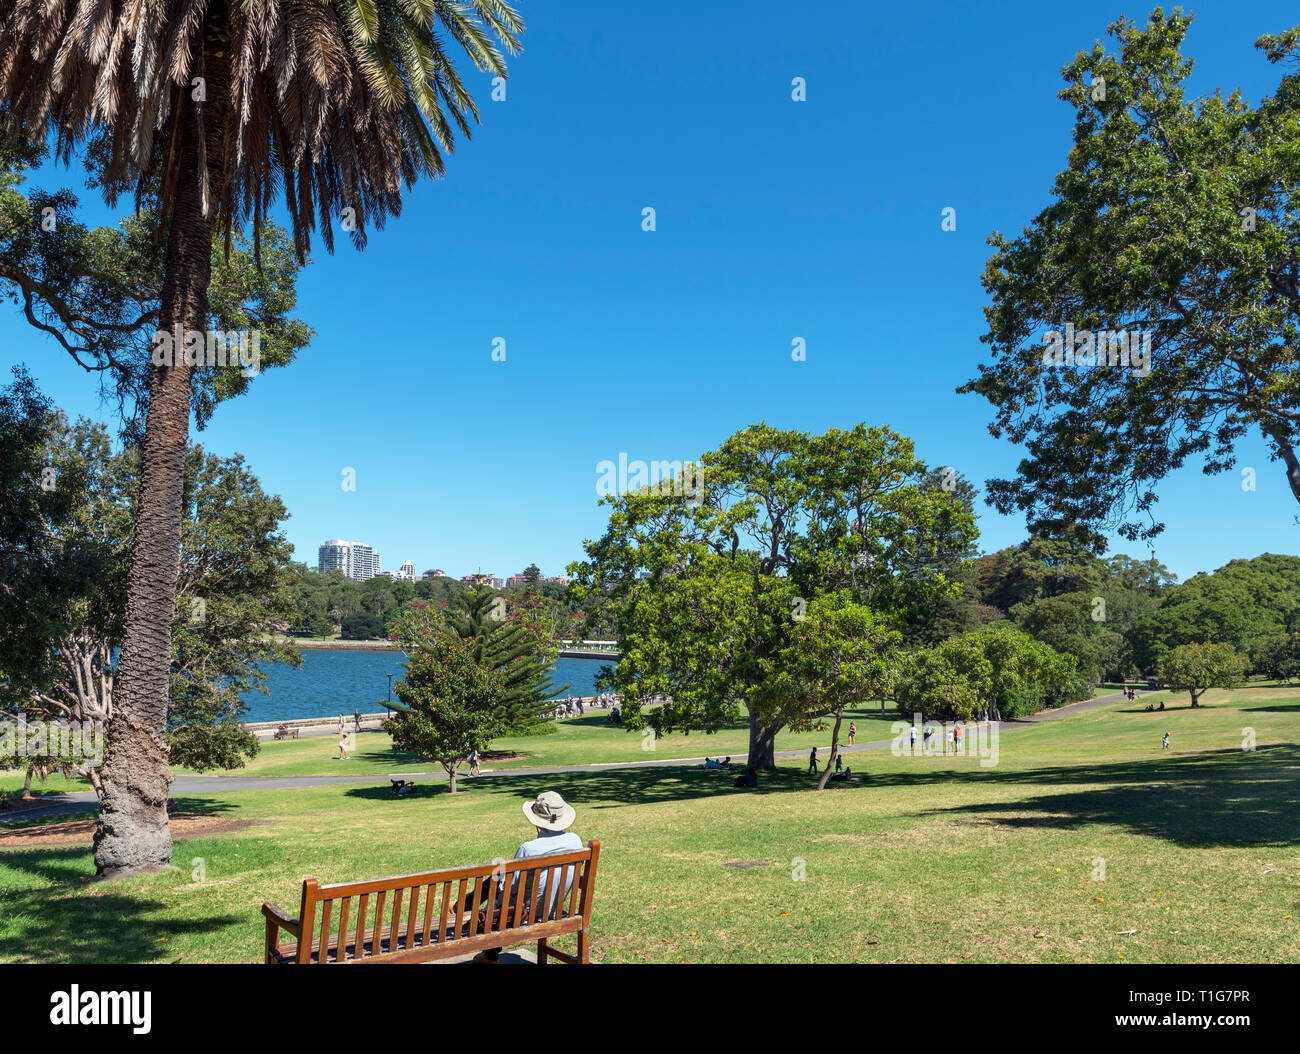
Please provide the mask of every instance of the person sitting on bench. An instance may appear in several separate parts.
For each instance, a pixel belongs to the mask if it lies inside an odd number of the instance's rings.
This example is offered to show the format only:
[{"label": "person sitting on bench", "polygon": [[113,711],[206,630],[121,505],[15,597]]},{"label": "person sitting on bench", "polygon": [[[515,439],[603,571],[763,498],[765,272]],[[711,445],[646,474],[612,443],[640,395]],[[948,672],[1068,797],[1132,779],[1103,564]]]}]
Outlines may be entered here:
[{"label": "person sitting on bench", "polygon": [[[548,791],[540,793],[536,799],[522,803],[524,817],[536,828],[536,837],[520,845],[514,859],[529,858],[583,849],[584,844],[579,836],[567,829],[575,822],[576,812],[557,792]],[[556,881],[553,889],[519,889],[518,873],[514,878],[507,898],[505,875],[497,880],[496,908],[501,909],[504,902],[509,905],[515,896],[525,895],[531,899],[544,895],[547,899],[546,917],[559,910],[563,903],[562,898],[574,880],[574,867],[568,866],[563,881]],[[472,961],[476,963],[498,963],[501,948],[491,948],[477,954]]]}]

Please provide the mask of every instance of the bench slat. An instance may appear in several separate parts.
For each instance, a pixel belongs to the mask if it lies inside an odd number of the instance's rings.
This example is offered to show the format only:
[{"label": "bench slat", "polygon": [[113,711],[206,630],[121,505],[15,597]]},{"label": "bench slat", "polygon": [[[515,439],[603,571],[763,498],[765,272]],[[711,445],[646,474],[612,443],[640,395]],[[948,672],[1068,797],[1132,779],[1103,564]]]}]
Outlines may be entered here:
[{"label": "bench slat", "polygon": [[417,918],[421,887],[417,886],[412,888],[408,911],[408,917],[406,935],[406,941],[408,948],[413,943]]},{"label": "bench slat", "polygon": [[377,893],[374,917],[372,925],[371,948],[371,955],[382,953],[382,943],[379,936],[382,931],[384,910],[387,894],[387,890],[382,890]]},{"label": "bench slat", "polygon": [[[339,928],[341,933],[348,934],[348,920],[351,901],[351,897],[344,897],[341,901],[341,907]],[[334,962],[340,962],[345,961],[346,952],[345,941],[343,946],[337,949],[335,953]]]},{"label": "bench slat", "polygon": [[438,933],[445,934],[447,930],[447,919],[450,906],[451,888],[451,881],[443,883],[442,891],[440,917]]},{"label": "bench slat", "polygon": [[[321,917],[321,921],[319,929],[320,939],[328,948],[328,942],[327,938],[330,933],[330,923],[333,905],[333,900],[327,900],[322,903]],[[322,963],[328,963],[328,957],[322,957]]]},{"label": "bench slat", "polygon": [[355,931],[357,943],[356,958],[360,958],[360,954],[364,942],[369,894],[364,892],[358,899],[357,921]]}]

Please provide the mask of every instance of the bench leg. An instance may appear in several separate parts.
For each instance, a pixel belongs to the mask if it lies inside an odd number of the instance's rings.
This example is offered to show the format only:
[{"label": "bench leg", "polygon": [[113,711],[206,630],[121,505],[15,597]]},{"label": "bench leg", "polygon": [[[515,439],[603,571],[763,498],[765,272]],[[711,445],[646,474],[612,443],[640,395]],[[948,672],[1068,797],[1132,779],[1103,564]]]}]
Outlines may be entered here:
[{"label": "bench leg", "polygon": [[538,940],[537,961],[538,965],[545,965],[548,960],[548,951],[546,938],[543,938]]},{"label": "bench leg", "polygon": [[577,958],[579,964],[589,964],[589,944],[587,931],[584,929],[579,931],[577,935],[578,945],[578,954]]},{"label": "bench leg", "polygon": [[278,938],[279,926],[272,919],[266,918],[266,931],[265,964],[273,964],[275,961],[273,954]]}]

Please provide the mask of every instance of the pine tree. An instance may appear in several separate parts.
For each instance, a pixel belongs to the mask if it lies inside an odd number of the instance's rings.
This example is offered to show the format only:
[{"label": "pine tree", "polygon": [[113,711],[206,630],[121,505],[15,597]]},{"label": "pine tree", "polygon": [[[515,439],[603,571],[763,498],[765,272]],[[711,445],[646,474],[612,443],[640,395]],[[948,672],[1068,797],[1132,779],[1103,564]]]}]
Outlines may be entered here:
[{"label": "pine tree", "polygon": [[507,691],[499,707],[499,724],[506,735],[535,734],[551,731],[554,726],[544,721],[553,705],[552,701],[570,686],[554,687],[550,677],[558,646],[553,638],[530,620],[522,608],[507,612],[506,599],[485,587],[457,594],[450,607],[444,610],[420,604],[411,605],[390,628],[391,638],[409,652],[427,643],[440,633],[449,632],[461,640],[472,642],[474,660],[482,666],[503,671]]}]

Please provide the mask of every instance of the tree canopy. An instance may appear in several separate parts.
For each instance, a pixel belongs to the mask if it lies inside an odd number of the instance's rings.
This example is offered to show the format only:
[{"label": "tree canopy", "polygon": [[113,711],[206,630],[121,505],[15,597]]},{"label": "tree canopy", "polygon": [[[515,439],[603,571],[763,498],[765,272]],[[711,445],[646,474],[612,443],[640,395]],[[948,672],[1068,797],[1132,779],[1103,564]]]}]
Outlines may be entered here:
[{"label": "tree canopy", "polygon": [[[616,613],[623,653],[614,674],[629,727],[715,731],[749,713],[751,765],[772,768],[776,732],[806,720],[808,702],[773,688],[799,623],[818,598],[841,591],[875,612],[887,629],[901,625],[956,589],[951,574],[971,550],[976,531],[969,503],[915,455],[912,441],[886,427],[857,426],[816,435],[757,424],[736,433],[690,468],[703,483],[703,494],[685,496],[644,490],[602,499],[613,507],[604,537],[584,544],[589,559],[570,565],[577,595],[605,594]],[[661,697],[663,705],[644,710],[642,701]]]},{"label": "tree canopy", "polygon": [[[1001,512],[1024,511],[1037,534],[1081,533],[1094,539],[1111,526],[1128,539],[1155,537],[1164,527],[1154,517],[1158,481],[1196,457],[1208,475],[1235,467],[1237,442],[1250,432],[1263,438],[1300,503],[1300,349],[1296,341],[1300,317],[1300,213],[1294,198],[1300,155],[1300,76],[1285,75],[1274,95],[1251,107],[1239,91],[1189,98],[1185,85],[1193,64],[1180,50],[1192,16],[1156,10],[1143,27],[1121,17],[1109,26],[1117,51],[1097,44],[1063,67],[1060,97],[1074,110],[1073,145],[1053,188],[1053,199],[1015,239],[995,232],[983,282],[992,300],[986,311],[991,359],[960,391],[981,394],[995,407],[990,432],[1029,447],[1016,478],[989,480],[989,499]],[[1272,63],[1300,55],[1300,35],[1294,31],[1257,42]]]}]

